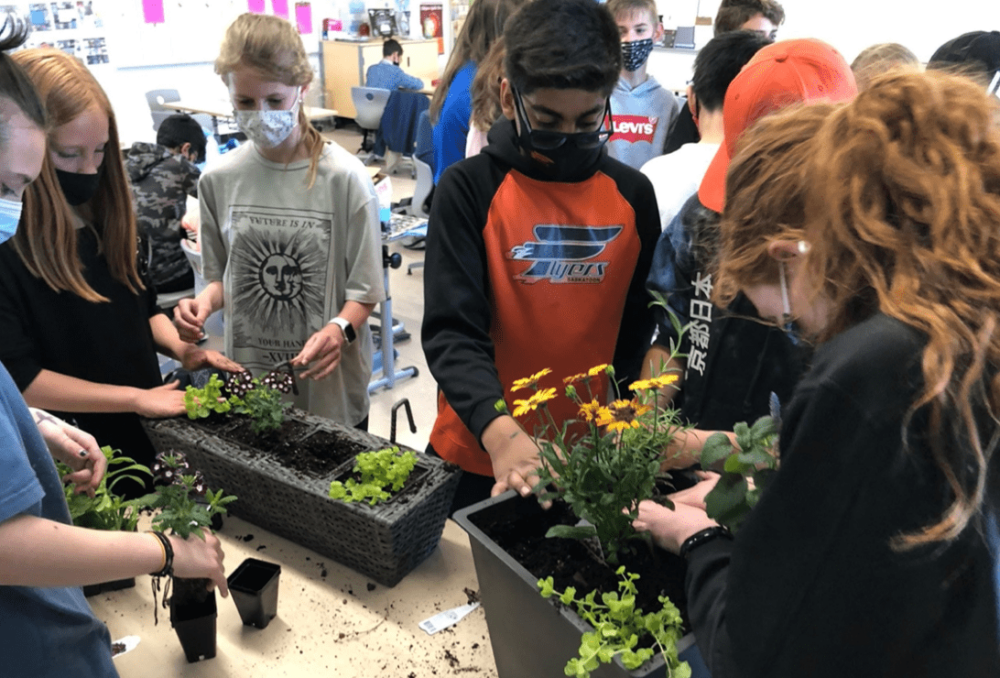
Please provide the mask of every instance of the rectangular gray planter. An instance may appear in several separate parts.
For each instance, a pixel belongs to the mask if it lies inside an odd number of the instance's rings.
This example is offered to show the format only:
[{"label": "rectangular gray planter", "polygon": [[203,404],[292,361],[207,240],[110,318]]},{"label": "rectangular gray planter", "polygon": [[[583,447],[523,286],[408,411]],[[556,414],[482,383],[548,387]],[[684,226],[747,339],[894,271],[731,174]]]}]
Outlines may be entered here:
[{"label": "rectangular gray planter", "polygon": [[[522,499],[511,491],[468,507],[456,513],[453,519],[469,534],[482,602],[489,631],[499,678],[522,678],[526,676],[563,676],[566,662],[578,656],[581,634],[594,630],[572,610],[541,597],[537,585],[538,579],[505,552],[469,518],[476,513],[482,516],[500,515],[522,517],[538,514],[542,510],[534,498]],[[666,678],[666,669],[662,657],[658,654],[638,670],[629,672],[617,658],[612,664],[604,664],[592,673],[592,678]],[[693,678],[709,678],[691,634],[686,634],[678,643],[679,658],[692,664]]]},{"label": "rectangular gray planter", "polygon": [[[205,430],[187,418],[143,421],[156,451],[179,450],[187,455],[193,468],[201,470],[209,486],[239,497],[228,507],[230,513],[347,566],[385,586],[394,586],[436,549],[461,472],[441,460],[419,453],[414,475],[422,475],[420,487],[410,490],[405,489],[388,501],[372,507],[365,503],[349,504],[328,498],[329,483],[349,472],[354,462],[349,460],[323,478],[316,479],[283,466],[273,457]],[[318,431],[329,431],[363,446],[366,452],[390,447],[388,441],[294,409],[287,417],[310,425],[299,441]]]}]

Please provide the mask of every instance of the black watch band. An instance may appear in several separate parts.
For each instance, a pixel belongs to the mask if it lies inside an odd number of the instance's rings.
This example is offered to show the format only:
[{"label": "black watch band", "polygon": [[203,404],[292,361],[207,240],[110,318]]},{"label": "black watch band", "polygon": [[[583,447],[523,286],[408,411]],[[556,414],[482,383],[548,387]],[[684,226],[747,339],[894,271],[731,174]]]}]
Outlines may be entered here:
[{"label": "black watch band", "polygon": [[695,549],[717,538],[721,537],[732,540],[733,536],[729,529],[723,526],[714,526],[702,530],[692,535],[685,540],[680,547],[679,554],[682,558],[686,558]]}]

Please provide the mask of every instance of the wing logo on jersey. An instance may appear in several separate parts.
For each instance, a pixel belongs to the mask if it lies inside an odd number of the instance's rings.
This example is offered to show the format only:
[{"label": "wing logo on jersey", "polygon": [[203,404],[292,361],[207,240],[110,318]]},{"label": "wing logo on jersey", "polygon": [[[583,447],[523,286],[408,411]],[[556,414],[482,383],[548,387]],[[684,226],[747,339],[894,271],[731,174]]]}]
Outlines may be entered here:
[{"label": "wing logo on jersey", "polygon": [[554,283],[599,283],[604,279],[609,261],[595,261],[622,232],[624,227],[620,225],[603,227],[577,226],[567,226],[540,224],[532,228],[535,240],[513,247],[508,255],[511,260],[532,262],[528,269],[518,275],[517,279],[526,284],[533,284],[546,279]]}]

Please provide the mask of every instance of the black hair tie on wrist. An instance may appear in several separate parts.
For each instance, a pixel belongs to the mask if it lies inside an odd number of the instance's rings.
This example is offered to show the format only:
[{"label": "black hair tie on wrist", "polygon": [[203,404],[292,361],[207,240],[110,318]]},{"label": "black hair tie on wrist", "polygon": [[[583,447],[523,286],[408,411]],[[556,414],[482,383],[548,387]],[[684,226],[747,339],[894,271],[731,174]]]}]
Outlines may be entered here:
[{"label": "black hair tie on wrist", "polygon": [[717,538],[722,537],[732,540],[733,536],[729,529],[723,526],[712,526],[696,533],[687,538],[682,544],[679,550],[679,555],[683,558],[687,558],[691,551]]},{"label": "black hair tie on wrist", "polygon": [[163,548],[164,554],[164,564],[161,570],[150,574],[155,577],[169,576],[173,574],[173,564],[174,554],[172,546],[167,536],[161,532],[153,531],[148,532],[155,536],[160,542]]}]

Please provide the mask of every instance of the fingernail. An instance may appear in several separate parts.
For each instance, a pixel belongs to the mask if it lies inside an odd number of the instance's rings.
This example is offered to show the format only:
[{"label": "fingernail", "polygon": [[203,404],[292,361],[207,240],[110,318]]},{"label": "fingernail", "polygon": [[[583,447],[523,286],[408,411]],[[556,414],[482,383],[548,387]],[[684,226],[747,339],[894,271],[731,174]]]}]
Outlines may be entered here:
[{"label": "fingernail", "polygon": [[81,457],[86,457],[89,455],[88,454],[87,450],[83,449],[82,449],[78,451],[78,455]]},{"label": "fingernail", "polygon": [[529,487],[522,487],[521,490],[521,495],[525,497],[527,497],[531,492],[531,488]]}]

